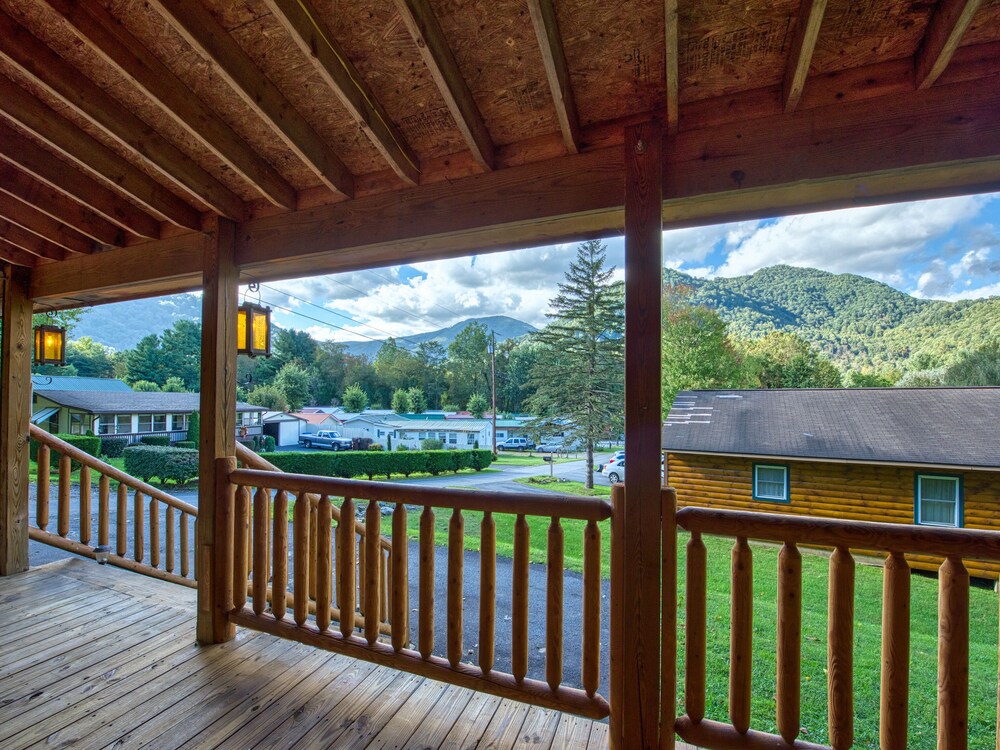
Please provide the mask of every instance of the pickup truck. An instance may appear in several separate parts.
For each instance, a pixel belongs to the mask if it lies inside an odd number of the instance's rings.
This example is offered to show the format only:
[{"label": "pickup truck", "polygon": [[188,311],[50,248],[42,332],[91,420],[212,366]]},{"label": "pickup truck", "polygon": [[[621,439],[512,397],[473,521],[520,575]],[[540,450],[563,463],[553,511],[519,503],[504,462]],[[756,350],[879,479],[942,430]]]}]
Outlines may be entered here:
[{"label": "pickup truck", "polygon": [[351,439],[342,437],[339,432],[326,430],[321,430],[314,434],[305,434],[300,437],[300,444],[307,448],[317,447],[318,448],[327,448],[335,451],[346,450],[351,450],[353,441]]}]

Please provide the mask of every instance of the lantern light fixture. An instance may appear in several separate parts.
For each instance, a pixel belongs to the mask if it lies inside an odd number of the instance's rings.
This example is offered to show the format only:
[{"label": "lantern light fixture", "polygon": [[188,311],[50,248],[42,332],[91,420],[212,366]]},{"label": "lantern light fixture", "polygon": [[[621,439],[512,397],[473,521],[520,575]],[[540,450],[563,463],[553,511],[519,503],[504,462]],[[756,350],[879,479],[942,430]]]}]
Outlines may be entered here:
[{"label": "lantern light fixture", "polygon": [[[267,357],[271,356],[270,308],[259,304],[259,293],[257,303],[247,301],[245,293],[243,303],[238,307],[237,330],[237,353],[253,357],[263,356]],[[247,289],[252,292],[259,292],[259,284],[251,283]]]},{"label": "lantern light fixture", "polygon": [[34,327],[34,365],[45,365],[66,366],[66,328],[49,324],[44,324]]}]

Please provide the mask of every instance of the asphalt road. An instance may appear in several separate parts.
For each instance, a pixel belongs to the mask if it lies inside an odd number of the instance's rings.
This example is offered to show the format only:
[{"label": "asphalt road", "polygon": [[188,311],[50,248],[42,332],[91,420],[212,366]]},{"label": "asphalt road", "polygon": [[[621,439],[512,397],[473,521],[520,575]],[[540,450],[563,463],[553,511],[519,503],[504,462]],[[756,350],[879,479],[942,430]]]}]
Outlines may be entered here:
[{"label": "asphalt road", "polygon": [[[579,686],[581,677],[582,576],[567,570],[563,575],[564,619],[562,632],[564,645],[563,664],[564,684]],[[548,597],[545,564],[531,564],[529,571],[529,676],[545,681],[545,611]],[[444,487],[470,486],[499,492],[508,491],[547,493],[542,489],[514,482],[515,478],[548,472],[548,466],[513,467],[505,466],[496,472],[414,480],[408,483]],[[512,560],[498,556],[496,568],[495,670],[509,672],[511,667]],[[478,664],[480,554],[466,550],[463,565],[463,660]],[[435,557],[435,653],[445,656],[447,625],[447,548],[438,546]],[[411,640],[416,644],[419,558],[417,542],[410,541],[408,560],[410,588]],[[608,584],[602,582],[602,628],[601,693],[607,695],[608,663]],[[36,542],[29,542],[29,564],[35,566],[70,556],[67,552]],[[584,461],[555,464],[553,474],[581,482],[585,474]],[[71,503],[70,538],[78,539],[80,524],[78,493],[75,487]],[[193,505],[197,505],[197,490],[181,490],[171,493]],[[57,508],[53,486],[48,530],[56,531]],[[115,548],[116,508],[114,500],[111,504],[111,546]],[[144,543],[148,554],[149,540],[148,503],[144,515]],[[96,486],[92,514],[92,544],[96,544]],[[133,530],[129,527],[126,541],[127,555],[133,556]],[[189,530],[191,538],[189,563],[193,571],[193,523]],[[595,474],[595,484],[609,484],[604,477]],[[161,520],[160,547],[166,543]],[[35,502],[31,502],[31,521],[35,521]],[[293,561],[290,555],[289,566],[291,578]],[[179,561],[179,538],[176,553]]]}]

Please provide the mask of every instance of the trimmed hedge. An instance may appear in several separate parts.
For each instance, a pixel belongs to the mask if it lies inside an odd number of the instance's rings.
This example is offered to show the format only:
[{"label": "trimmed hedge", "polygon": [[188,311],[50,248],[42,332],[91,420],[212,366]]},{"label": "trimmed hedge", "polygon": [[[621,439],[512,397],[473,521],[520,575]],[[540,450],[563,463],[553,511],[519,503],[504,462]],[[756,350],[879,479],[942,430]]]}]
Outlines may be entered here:
[{"label": "trimmed hedge", "polygon": [[170,446],[170,440],[169,435],[148,435],[140,438],[140,442],[145,445],[160,446]]},{"label": "trimmed hedge", "polygon": [[135,445],[124,449],[125,472],[149,483],[155,476],[162,483],[171,480],[179,484],[183,484],[198,476],[199,454],[196,450],[163,446]]},{"label": "trimmed hedge", "polygon": [[329,453],[311,452],[281,452],[267,454],[266,458],[278,468],[286,472],[343,478],[384,476],[388,478],[393,474],[402,474],[407,477],[415,473],[428,473],[435,475],[443,472],[471,468],[478,471],[488,467],[494,458],[490,450],[463,450],[411,451],[390,452],[365,451],[333,452]]},{"label": "trimmed hedge", "polygon": [[[53,436],[95,457],[99,456],[101,448],[101,441],[100,437],[60,433]],[[32,438],[29,443],[29,453],[31,461],[37,461],[39,442]],[[58,458],[53,455],[50,459],[50,470],[56,470],[58,466]],[[72,465],[73,472],[81,467],[79,462],[73,460]],[[53,449],[52,454],[57,453]]]},{"label": "trimmed hedge", "polygon": [[122,456],[126,447],[128,447],[128,440],[125,438],[120,438],[112,436],[100,437],[101,444],[100,451],[100,455],[106,458],[118,458]]},{"label": "trimmed hedge", "polygon": [[183,441],[179,441],[173,444],[173,447],[181,448],[186,449],[196,449],[197,447],[196,443],[192,441],[185,440]]}]

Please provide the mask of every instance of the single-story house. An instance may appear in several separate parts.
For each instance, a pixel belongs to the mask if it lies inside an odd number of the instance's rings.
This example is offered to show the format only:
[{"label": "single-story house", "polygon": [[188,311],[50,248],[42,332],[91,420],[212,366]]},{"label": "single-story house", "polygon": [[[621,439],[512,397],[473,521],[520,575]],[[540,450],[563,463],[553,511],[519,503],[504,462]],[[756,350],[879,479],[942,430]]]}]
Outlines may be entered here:
[{"label": "single-story house", "polygon": [[[666,454],[666,482],[677,490],[678,504],[909,524],[1000,530],[1000,387],[974,388],[773,389],[765,390],[689,391],[678,393],[663,428],[663,447]],[[971,573],[996,577],[1000,568],[965,561]],[[935,569],[940,561],[915,560],[913,565]]]},{"label": "single-story house", "polygon": [[[182,393],[82,390],[47,390],[35,393],[35,406],[31,421],[49,432],[77,434],[113,435],[127,439],[130,444],[139,442],[142,437],[153,435],[168,435],[173,442],[186,440],[190,414],[200,408],[198,393]],[[238,402],[236,406],[238,435],[243,437],[261,434],[263,407]]]},{"label": "single-story house", "polygon": [[395,422],[391,423],[382,417],[369,415],[365,413],[358,414],[354,413],[344,413],[337,416],[343,421],[336,427],[343,437],[355,439],[369,439],[375,443],[379,443],[385,446],[387,442],[386,438],[395,428]]},{"label": "single-story house", "polygon": [[287,412],[279,411],[268,411],[263,413],[262,422],[263,434],[273,437],[277,446],[281,447],[299,444],[300,435],[305,432],[306,420],[301,416]]},{"label": "single-story house", "polygon": [[342,426],[342,422],[340,418],[331,414],[322,412],[312,412],[300,411],[298,412],[289,412],[290,415],[302,421],[300,432],[305,433],[314,434],[321,430],[340,430]]},{"label": "single-story house", "polygon": [[419,449],[424,439],[436,439],[442,441],[446,449],[471,449],[477,446],[484,449],[492,446],[492,425],[489,419],[453,419],[397,420],[394,424],[392,445],[395,450],[402,444],[412,449]]}]

